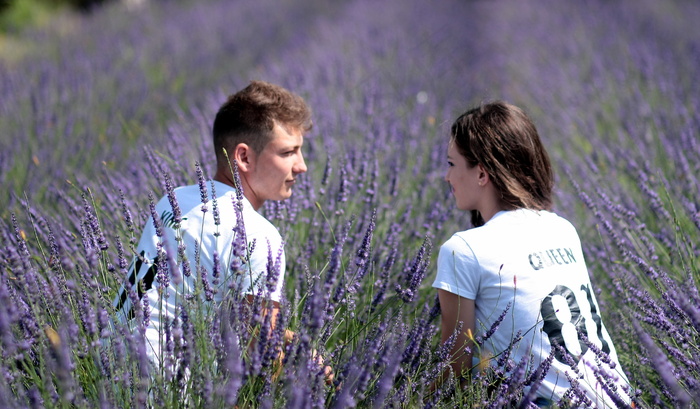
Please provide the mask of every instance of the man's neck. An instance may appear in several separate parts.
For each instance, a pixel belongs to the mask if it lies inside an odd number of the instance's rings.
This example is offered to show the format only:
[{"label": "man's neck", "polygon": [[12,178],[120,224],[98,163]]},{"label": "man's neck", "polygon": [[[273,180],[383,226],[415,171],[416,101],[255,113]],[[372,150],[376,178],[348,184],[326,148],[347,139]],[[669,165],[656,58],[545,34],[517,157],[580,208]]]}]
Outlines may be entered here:
[{"label": "man's neck", "polygon": [[219,168],[213,178],[213,180],[217,181],[235,188],[235,183],[229,172],[226,172]]},{"label": "man's neck", "polygon": [[[253,194],[251,193],[252,191],[247,185],[245,178],[241,177],[240,181],[243,194],[256,211],[260,209],[264,203],[264,202],[259,203]],[[230,173],[221,169],[218,169],[213,179],[218,182],[228,185],[234,188],[237,188],[236,184]]]}]

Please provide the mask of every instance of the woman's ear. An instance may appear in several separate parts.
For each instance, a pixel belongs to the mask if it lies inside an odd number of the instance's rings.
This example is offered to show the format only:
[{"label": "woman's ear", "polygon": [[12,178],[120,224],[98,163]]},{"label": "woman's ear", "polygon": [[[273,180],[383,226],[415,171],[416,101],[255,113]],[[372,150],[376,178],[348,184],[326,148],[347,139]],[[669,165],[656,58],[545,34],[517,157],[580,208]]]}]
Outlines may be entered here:
[{"label": "woman's ear", "polygon": [[254,164],[253,152],[251,147],[244,143],[239,143],[235,148],[231,159],[235,159],[237,163],[239,171],[243,173],[247,173],[251,171]]},{"label": "woman's ear", "polygon": [[482,164],[477,164],[478,170],[478,182],[479,186],[485,186],[490,180],[489,174],[483,166]]}]

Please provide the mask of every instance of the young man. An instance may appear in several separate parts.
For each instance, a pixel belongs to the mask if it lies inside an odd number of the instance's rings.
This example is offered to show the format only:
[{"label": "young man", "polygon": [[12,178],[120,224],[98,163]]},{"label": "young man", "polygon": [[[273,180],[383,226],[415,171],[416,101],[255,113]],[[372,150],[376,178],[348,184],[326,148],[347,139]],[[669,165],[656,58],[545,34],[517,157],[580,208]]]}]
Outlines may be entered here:
[{"label": "young man", "polygon": [[[218,168],[212,182],[175,188],[159,201],[152,210],[153,216],[145,226],[126,280],[114,304],[121,318],[134,319],[134,302],[144,313],[147,355],[157,368],[162,368],[168,347],[166,338],[184,300],[198,294],[215,309],[228,293],[237,292],[250,302],[256,297],[263,297],[263,314],[271,314],[273,327],[278,313],[285,272],[285,256],[282,239],[276,228],[257,212],[267,200],[283,200],[290,197],[297,176],[307,170],[302,153],[303,136],[312,126],[310,110],[303,100],[282,87],[255,80],[249,86],[230,97],[220,108],[213,125],[213,136]],[[231,172],[237,165],[239,179]],[[285,337],[289,342],[292,333],[287,331]]]}]

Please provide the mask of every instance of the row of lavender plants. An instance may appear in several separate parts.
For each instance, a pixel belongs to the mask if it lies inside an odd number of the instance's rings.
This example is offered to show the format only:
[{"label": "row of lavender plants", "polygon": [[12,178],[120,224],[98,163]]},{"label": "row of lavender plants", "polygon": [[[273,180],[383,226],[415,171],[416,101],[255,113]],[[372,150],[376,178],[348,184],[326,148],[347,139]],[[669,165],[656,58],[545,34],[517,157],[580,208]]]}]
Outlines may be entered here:
[{"label": "row of lavender plants", "polygon": [[[697,66],[700,38],[693,30],[700,8],[682,0],[660,4],[651,1],[519,2],[346,2],[261,1],[151,2],[135,14],[116,5],[43,32],[26,34],[37,41],[23,61],[0,66],[1,175],[8,194],[2,199],[0,317],[1,363],[0,400],[10,407],[378,407],[529,406],[522,390],[537,379],[525,363],[499,359],[490,370],[476,374],[465,390],[448,384],[432,395],[427,386],[446,363],[437,335],[439,309],[430,286],[436,248],[453,232],[470,227],[466,217],[455,210],[442,180],[448,126],[457,113],[481,101],[500,97],[521,105],[534,117],[558,167],[557,210],[571,219],[581,233],[603,314],[630,381],[637,407],[698,407],[700,302],[697,290],[700,218]],[[199,298],[183,306],[170,334],[169,355],[181,363],[173,374],[149,373],[140,339],[112,320],[111,302],[125,276],[141,226],[149,222],[151,199],[166,193],[170,184],[198,183],[197,163],[205,180],[211,171],[210,121],[222,99],[254,77],[277,82],[303,95],[314,110],[315,127],[304,145],[309,170],[288,202],[268,203],[263,210],[285,236],[288,262],[282,326],[298,332],[281,363],[275,359],[280,332],[262,338],[256,350],[241,351],[236,337],[249,337],[236,313],[207,314]],[[335,381],[329,385],[310,355],[315,348],[335,370]]]},{"label": "row of lavender plants", "polygon": [[[546,44],[546,48],[515,49],[514,61],[529,61],[527,70],[520,70],[515,81],[517,88],[532,87],[543,90],[557,83],[557,92],[528,92],[528,104],[545,110],[539,123],[558,148],[556,154],[559,165],[561,210],[576,222],[583,235],[589,263],[602,298],[601,309],[609,314],[607,321],[631,383],[638,390],[640,402],[653,407],[695,407],[699,404],[698,332],[700,328],[700,300],[697,289],[700,279],[700,182],[700,126],[697,69],[692,61],[698,57],[700,37],[690,23],[700,12],[697,7],[685,2],[668,2],[662,5],[651,2],[605,4],[590,2],[586,11],[597,16],[607,13],[616,16],[615,35],[606,27],[579,15],[550,20],[533,31],[528,41]],[[575,42],[552,38],[551,33],[579,29],[582,23],[591,28]],[[517,17],[520,24],[531,24],[539,17],[532,13],[522,13]],[[572,78],[579,78],[577,86],[567,83]]]}]

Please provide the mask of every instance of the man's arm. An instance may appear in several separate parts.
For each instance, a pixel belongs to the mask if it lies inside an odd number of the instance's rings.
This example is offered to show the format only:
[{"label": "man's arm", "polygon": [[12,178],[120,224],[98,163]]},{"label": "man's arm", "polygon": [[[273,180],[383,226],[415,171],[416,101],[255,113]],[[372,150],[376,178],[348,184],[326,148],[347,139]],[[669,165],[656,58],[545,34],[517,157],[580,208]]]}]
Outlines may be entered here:
[{"label": "man's arm", "polygon": [[[270,315],[270,327],[271,331],[275,329],[277,324],[280,308],[279,302],[275,301],[262,300],[261,307],[261,314],[263,318]],[[283,337],[285,346],[292,342],[295,334],[294,332],[286,328]],[[251,305],[253,305],[255,301],[255,297],[251,294],[246,294],[246,301]]]},{"label": "man's arm", "polygon": [[[276,327],[280,308],[279,302],[275,301],[262,300],[261,308],[262,308],[261,314],[263,318],[270,314],[270,331],[274,331]],[[322,367],[326,378],[326,382],[329,384],[333,381],[334,375],[331,367],[324,364],[323,358],[314,350],[312,353],[312,357],[319,366]],[[292,342],[296,334],[292,331],[286,328],[283,336],[284,340],[284,346],[286,346]],[[284,352],[280,349],[278,357],[278,361],[280,368],[275,374],[275,378],[280,374],[282,361],[284,357]],[[255,300],[253,295],[248,294],[246,297],[246,301],[252,306]],[[252,344],[248,346],[250,348],[255,344]]]}]

